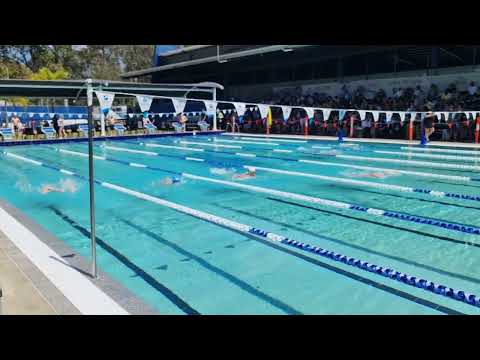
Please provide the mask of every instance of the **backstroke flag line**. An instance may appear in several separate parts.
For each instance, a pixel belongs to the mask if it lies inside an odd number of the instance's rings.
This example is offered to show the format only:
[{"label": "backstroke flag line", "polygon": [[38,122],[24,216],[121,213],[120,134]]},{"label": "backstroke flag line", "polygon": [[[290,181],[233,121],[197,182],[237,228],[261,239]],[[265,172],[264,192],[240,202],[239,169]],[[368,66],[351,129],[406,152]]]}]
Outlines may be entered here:
[{"label": "backstroke flag line", "polygon": [[176,114],[183,113],[187,100],[187,99],[176,98],[172,98],[172,100],[175,110]]},{"label": "backstroke flag line", "polygon": [[102,113],[108,113],[112,106],[115,95],[114,93],[98,91],[96,91],[96,93],[101,109]]},{"label": "backstroke flag line", "polygon": [[153,99],[154,98],[150,96],[140,95],[136,95],[136,98],[139,105],[142,113],[148,112],[150,110]]}]

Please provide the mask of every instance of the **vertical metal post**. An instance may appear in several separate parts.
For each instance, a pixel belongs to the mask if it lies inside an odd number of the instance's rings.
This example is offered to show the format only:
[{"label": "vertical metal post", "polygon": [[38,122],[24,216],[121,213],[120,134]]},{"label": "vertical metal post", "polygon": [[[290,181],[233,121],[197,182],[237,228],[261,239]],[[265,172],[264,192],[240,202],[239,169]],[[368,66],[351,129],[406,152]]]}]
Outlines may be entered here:
[{"label": "vertical metal post", "polygon": [[[217,129],[217,117],[216,106],[214,112],[213,117],[213,130],[216,131]],[[213,101],[216,101],[216,88],[214,88],[213,91]]]},{"label": "vertical metal post", "polygon": [[92,80],[87,78],[87,89],[88,111],[88,120],[89,134],[88,141],[89,163],[89,181],[90,203],[91,246],[92,264],[92,277],[97,278],[96,244],[95,217],[94,181],[93,152],[93,137],[95,129],[93,122],[93,95]]}]

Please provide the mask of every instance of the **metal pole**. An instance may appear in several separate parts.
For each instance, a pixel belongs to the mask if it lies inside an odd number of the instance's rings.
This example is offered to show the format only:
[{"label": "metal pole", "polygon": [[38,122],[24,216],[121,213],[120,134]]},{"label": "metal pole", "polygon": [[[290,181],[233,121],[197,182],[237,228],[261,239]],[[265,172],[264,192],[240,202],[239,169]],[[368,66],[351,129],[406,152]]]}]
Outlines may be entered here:
[{"label": "metal pole", "polygon": [[[213,130],[216,131],[217,129],[217,117],[216,106],[215,108],[213,116]],[[213,92],[213,101],[216,101],[216,90],[214,87]]]},{"label": "metal pole", "polygon": [[90,202],[91,243],[92,267],[92,277],[97,279],[96,249],[96,242],[95,219],[95,211],[94,188],[93,146],[93,137],[95,129],[93,123],[93,97],[92,80],[87,78],[87,87],[88,109],[88,119],[89,135],[88,140],[89,162],[89,180]]}]

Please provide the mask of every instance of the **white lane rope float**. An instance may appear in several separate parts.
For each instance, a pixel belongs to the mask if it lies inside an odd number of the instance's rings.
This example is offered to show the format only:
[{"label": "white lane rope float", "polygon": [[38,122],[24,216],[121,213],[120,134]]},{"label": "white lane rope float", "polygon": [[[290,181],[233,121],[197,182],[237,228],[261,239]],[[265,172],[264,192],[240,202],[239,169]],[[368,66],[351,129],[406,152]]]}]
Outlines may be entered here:
[{"label": "white lane rope float", "polygon": [[[234,156],[249,157],[253,158],[255,157],[285,161],[296,162],[301,162],[319,165],[332,166],[346,167],[366,170],[395,172],[400,174],[404,174],[422,177],[428,177],[456,181],[479,181],[479,179],[463,176],[446,175],[433,173],[411,171],[395,169],[369,167],[356,165],[336,163],[326,162],[314,160],[302,159],[281,158],[279,157],[258,155],[251,153],[237,153],[223,152],[204,150],[208,152],[226,154]],[[393,163],[417,166],[431,167],[432,163],[426,162],[412,161],[400,159],[376,158],[372,158],[359,156],[343,155],[324,155],[326,156],[349,160],[354,160]],[[433,163],[438,168],[457,169],[476,170],[480,170],[480,167],[476,167],[468,165]],[[156,147],[156,144],[138,143],[134,144],[150,147]],[[275,148],[273,151],[280,152],[285,152]],[[125,148],[116,148],[120,150]]]},{"label": "white lane rope float", "polygon": [[[338,208],[364,212],[370,215],[386,217],[428,225],[439,227],[452,231],[456,231],[471,234],[480,235],[480,228],[457,223],[452,223],[441,220],[437,220],[424,217],[397,212],[373,208],[331,200],[300,194],[282,191],[234,182],[204,177],[186,173],[177,172],[161,168],[149,166],[144,167],[154,171],[161,171],[193,179],[240,188],[254,192],[263,193],[301,201],[311,203]],[[433,196],[448,197],[467,200],[480,201],[480,197],[465,195],[441,192],[425,189],[413,189],[412,192],[416,192]],[[381,184],[377,184],[386,186],[390,189],[394,188],[401,192],[408,188],[393,185]],[[129,162],[116,159],[107,159],[107,160],[131,166]],[[316,177],[321,175],[310,174]],[[362,181],[361,183],[371,183]]]},{"label": "white lane rope float", "polygon": [[398,164],[414,166],[435,168],[452,169],[460,169],[465,170],[480,171],[480,166],[469,165],[457,164],[453,164],[433,162],[429,162],[409,160],[397,159],[383,158],[367,157],[363,156],[343,155],[328,155],[339,159],[354,160],[372,162],[394,163]]},{"label": "white lane rope float", "polygon": [[268,142],[273,141],[277,142],[294,143],[307,143],[307,141],[303,140],[288,140],[284,139],[276,138],[267,139],[263,137],[251,137],[243,136],[238,139],[245,140],[250,140],[255,139],[255,141],[259,141]]},{"label": "white lane rope float", "polygon": [[276,146],[280,146],[280,144],[276,143],[264,142],[250,141],[232,140],[225,140],[214,138],[213,137],[213,142],[216,143],[230,143],[249,144],[263,145]]},{"label": "white lane rope float", "polygon": [[[406,285],[417,288],[464,303],[476,307],[480,307],[480,298],[476,295],[468,293],[462,290],[458,290],[394,270],[385,266],[380,266],[338,253],[302,242],[271,232],[234,221],[172,202],[114,184],[94,179],[95,183],[100,186],[140,199],[165,207],[196,218],[201,219],[228,229],[251,236],[253,235],[273,243],[278,243],[287,246],[335,261],[340,262],[346,265],[400,282]],[[3,152],[3,154],[28,163],[58,171],[65,170],[50,165],[7,152]],[[78,173],[68,172],[73,176],[77,177],[85,181],[89,180]]]},{"label": "white lane rope float", "polygon": [[227,148],[238,149],[242,149],[242,146],[232,145],[227,145],[211,143],[192,142],[188,141],[179,141],[180,144],[195,145],[201,146],[218,147]]},{"label": "white lane rope float", "polygon": [[318,161],[314,160],[300,159],[297,161],[299,162],[318,165],[349,168],[361,170],[373,171],[388,172],[395,175],[398,174],[403,174],[421,177],[434,178],[457,181],[470,181],[473,179],[471,177],[451,175],[447,175],[434,173],[420,172],[387,168],[370,167],[366,166],[354,165],[338,163],[326,162]]},{"label": "white lane rope float", "polygon": [[429,152],[450,153],[457,154],[474,155],[479,155],[480,157],[480,150],[467,150],[447,149],[440,149],[428,147],[400,147],[401,150],[416,151],[425,152]]},{"label": "white lane rope float", "polygon": [[[386,184],[374,182],[364,181],[327,176],[302,172],[291,171],[265,167],[261,167],[253,165],[241,165],[245,168],[254,167],[258,170],[274,173],[295,176],[312,178],[337,183],[342,183],[356,186],[377,188],[402,192],[419,193],[435,197],[445,197],[465,200],[480,201],[480,197],[471,195],[451,193],[442,191],[437,191],[429,189],[425,189],[396,185]],[[186,157],[177,157],[178,159],[200,162],[214,163],[203,158]],[[67,154],[76,155],[85,157],[89,154],[74,151],[68,151]],[[140,167],[148,167],[147,165],[132,163],[126,163],[131,166]],[[101,160],[106,160],[119,162],[120,160],[103,157],[97,157]],[[223,163],[219,164],[225,166],[230,166],[229,164]]]},{"label": "white lane rope float", "polygon": [[389,151],[374,150],[373,153],[393,155],[424,158],[444,160],[454,161],[475,162],[479,162],[480,158],[476,157],[463,156],[445,155],[426,154],[420,153],[411,152],[407,153],[405,152]]}]

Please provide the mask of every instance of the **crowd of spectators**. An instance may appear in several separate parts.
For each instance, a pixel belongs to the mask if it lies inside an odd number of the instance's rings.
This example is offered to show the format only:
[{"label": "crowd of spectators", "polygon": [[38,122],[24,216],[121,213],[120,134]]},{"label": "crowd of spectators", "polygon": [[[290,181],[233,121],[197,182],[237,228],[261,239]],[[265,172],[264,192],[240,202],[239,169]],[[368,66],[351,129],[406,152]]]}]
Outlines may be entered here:
[{"label": "crowd of spectators", "polygon": [[[414,88],[393,88],[390,97],[383,89],[373,92],[361,87],[353,91],[349,90],[347,86],[343,86],[339,94],[335,96],[316,93],[304,95],[298,94],[287,94],[277,95],[259,102],[272,105],[286,105],[294,107],[312,107],[338,109],[349,109],[421,112],[453,112],[480,109],[480,91],[477,85],[472,80],[465,91],[458,90],[455,84],[451,84],[442,92],[434,83],[426,89],[419,85]],[[393,114],[390,122],[386,122],[386,115],[381,113],[378,122],[374,122],[372,114],[368,112],[364,119],[359,119],[356,112],[346,112],[341,119],[339,111],[332,111],[328,119],[323,119],[322,112],[316,112],[314,119],[309,122],[308,130],[309,134],[335,136],[341,127],[348,136],[350,128],[350,121],[354,122],[354,137],[408,138],[408,122],[401,122],[399,114]],[[447,117],[435,118],[435,132],[431,137],[436,140],[473,141],[475,120],[462,113]],[[277,107],[272,107],[273,120],[270,133],[279,133],[302,134],[304,130],[304,125],[306,114],[302,108],[294,108],[288,119],[284,119],[281,109]],[[258,111],[248,111],[240,121],[240,130],[246,132],[265,133],[266,129]],[[420,138],[421,126],[420,116],[415,121],[415,138]],[[232,122],[228,113],[219,125],[224,129]]]}]

